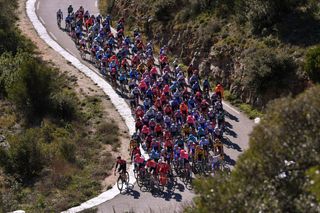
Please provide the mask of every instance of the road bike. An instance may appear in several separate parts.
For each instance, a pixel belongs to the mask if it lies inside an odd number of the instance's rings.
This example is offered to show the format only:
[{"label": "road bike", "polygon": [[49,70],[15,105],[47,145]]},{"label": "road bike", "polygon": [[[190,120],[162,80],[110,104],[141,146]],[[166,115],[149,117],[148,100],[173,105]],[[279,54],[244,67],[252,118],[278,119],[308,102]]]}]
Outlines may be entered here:
[{"label": "road bike", "polygon": [[[126,170],[125,172],[118,173],[120,174],[117,180],[117,187],[121,193],[125,188],[127,188],[129,184],[129,174]],[[127,187],[124,187],[125,186]]]},{"label": "road bike", "polygon": [[61,19],[62,21],[61,17],[57,17],[57,24],[60,29],[61,27]]}]

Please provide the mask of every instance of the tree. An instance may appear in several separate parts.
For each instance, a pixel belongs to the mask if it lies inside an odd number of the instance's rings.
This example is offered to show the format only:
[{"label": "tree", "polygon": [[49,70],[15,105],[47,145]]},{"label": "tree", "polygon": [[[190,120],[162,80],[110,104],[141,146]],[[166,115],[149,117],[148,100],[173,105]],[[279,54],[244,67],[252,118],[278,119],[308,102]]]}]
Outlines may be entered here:
[{"label": "tree", "polygon": [[316,86],[295,98],[287,98],[276,101],[268,106],[266,114],[259,125],[255,127],[250,137],[250,148],[241,156],[230,177],[223,176],[201,180],[196,182],[196,190],[199,194],[195,201],[195,207],[192,212],[280,212],[319,212],[320,204],[316,197],[320,193],[309,190],[313,183],[309,173],[310,169],[317,167],[319,168],[320,162],[320,86]]}]

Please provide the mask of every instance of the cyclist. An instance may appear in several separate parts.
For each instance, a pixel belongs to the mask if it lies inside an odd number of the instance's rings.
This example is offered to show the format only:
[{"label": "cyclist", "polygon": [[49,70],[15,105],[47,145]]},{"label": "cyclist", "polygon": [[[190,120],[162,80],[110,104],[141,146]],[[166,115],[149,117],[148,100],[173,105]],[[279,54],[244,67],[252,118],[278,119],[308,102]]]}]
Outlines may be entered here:
[{"label": "cyclist", "polygon": [[166,162],[161,159],[160,158],[157,168],[157,172],[160,176],[160,180],[159,180],[161,185],[166,185],[168,180],[168,175],[170,168],[170,167]]},{"label": "cyclist", "polygon": [[118,173],[121,173],[122,174],[126,172],[126,162],[123,158],[122,160],[120,155],[119,157],[118,155],[117,159],[114,172],[114,176],[116,173],[118,167]]},{"label": "cyclist", "polygon": [[140,168],[141,170],[144,166],[145,160],[140,154],[136,154],[134,160],[134,167],[136,171],[140,171]]},{"label": "cyclist", "polygon": [[156,173],[157,163],[152,159],[148,159],[146,165],[147,170],[149,173],[150,174],[155,175]]},{"label": "cyclist", "polygon": [[215,93],[221,98],[219,99],[223,99],[224,95],[224,90],[221,84],[219,82],[215,88]]},{"label": "cyclist", "polygon": [[60,8],[57,12],[57,22],[60,28],[61,22],[62,19],[63,21],[63,12],[61,10]]},{"label": "cyclist", "polygon": [[204,94],[209,94],[210,88],[210,84],[208,79],[206,78],[203,83],[203,91],[206,93]]},{"label": "cyclist", "polygon": [[187,152],[183,149],[181,149],[180,152],[180,156],[181,168],[185,169],[189,169],[187,167],[189,163],[189,157],[188,152]]},{"label": "cyclist", "polygon": [[72,5],[69,5],[68,9],[67,10],[69,15],[73,12],[73,8]]}]

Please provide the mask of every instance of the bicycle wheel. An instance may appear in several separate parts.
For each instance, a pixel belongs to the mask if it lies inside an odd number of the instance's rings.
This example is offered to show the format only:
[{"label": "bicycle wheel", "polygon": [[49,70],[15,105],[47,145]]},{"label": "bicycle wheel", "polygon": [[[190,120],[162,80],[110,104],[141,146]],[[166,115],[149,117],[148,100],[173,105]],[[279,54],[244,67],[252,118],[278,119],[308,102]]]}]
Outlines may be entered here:
[{"label": "bicycle wheel", "polygon": [[117,180],[117,186],[120,192],[123,190],[123,185],[124,185],[123,181],[121,177],[121,175],[120,175]]},{"label": "bicycle wheel", "polygon": [[141,189],[143,186],[143,179],[144,179],[139,173],[136,178],[137,182],[137,184]]},{"label": "bicycle wheel", "polygon": [[129,174],[130,173],[126,172],[126,176],[125,179],[126,177],[125,181],[128,186],[129,182]]},{"label": "bicycle wheel", "polygon": [[164,192],[164,190],[165,186],[162,184],[158,182],[158,188],[159,192],[162,192],[160,193]]},{"label": "bicycle wheel", "polygon": [[137,168],[132,171],[134,171],[134,175],[135,179],[137,179],[139,174],[138,170],[137,169]]}]

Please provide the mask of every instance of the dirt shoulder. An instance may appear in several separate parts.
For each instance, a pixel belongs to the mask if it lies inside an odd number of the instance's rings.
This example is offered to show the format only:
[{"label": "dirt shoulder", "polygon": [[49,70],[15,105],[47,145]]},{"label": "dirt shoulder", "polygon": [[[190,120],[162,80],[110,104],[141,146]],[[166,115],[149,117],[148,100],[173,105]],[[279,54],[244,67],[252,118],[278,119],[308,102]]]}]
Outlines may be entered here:
[{"label": "dirt shoulder", "polygon": [[[112,151],[112,147],[110,145],[106,145],[104,150],[101,152],[111,152],[114,157],[121,155],[122,157],[129,158],[128,149],[128,140],[129,136],[128,129],[125,124],[120,115],[112,104],[109,98],[98,86],[82,73],[65,60],[60,54],[56,52],[51,48],[42,40],[34,29],[32,24],[27,16],[25,6],[26,0],[18,0],[19,6],[18,19],[19,17],[18,27],[26,37],[30,39],[35,45],[39,55],[43,60],[48,62],[55,67],[59,68],[60,72],[62,72],[75,81],[75,90],[80,99],[90,96],[100,97],[101,101],[102,108],[103,114],[103,118],[107,120],[111,120],[119,127],[120,133],[119,138],[121,145],[117,152]],[[103,191],[115,183],[116,177],[112,174],[104,179],[102,182]],[[109,174],[114,172],[108,172]]]}]

